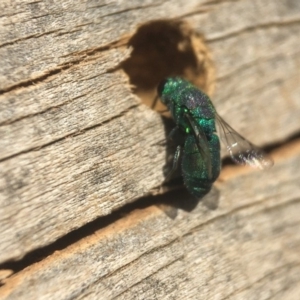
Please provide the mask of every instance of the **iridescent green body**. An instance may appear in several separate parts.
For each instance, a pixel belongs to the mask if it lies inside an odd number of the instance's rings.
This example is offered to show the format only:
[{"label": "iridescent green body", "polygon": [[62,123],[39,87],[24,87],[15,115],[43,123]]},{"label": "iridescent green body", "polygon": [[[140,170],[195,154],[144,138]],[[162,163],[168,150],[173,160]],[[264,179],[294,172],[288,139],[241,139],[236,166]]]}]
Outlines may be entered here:
[{"label": "iridescent green body", "polygon": [[220,145],[218,137],[216,135],[212,135],[211,141],[208,141],[210,154],[212,163],[212,175],[210,176],[203,158],[199,151],[196,139],[193,134],[187,134],[183,149],[182,159],[181,166],[181,170],[184,182],[187,188],[192,195],[198,198],[202,197],[209,192],[211,188],[213,183],[219,175],[220,171]]},{"label": "iridescent green body", "polygon": [[220,144],[218,136],[216,134],[215,117],[216,111],[208,96],[196,87],[187,81],[181,78],[176,77],[167,79],[159,85],[158,92],[162,102],[167,106],[177,126],[178,131],[182,134],[184,142],[180,145],[182,149],[181,162],[181,169],[184,182],[187,188],[192,195],[198,198],[202,197],[210,191],[213,183],[219,175],[220,171]]}]

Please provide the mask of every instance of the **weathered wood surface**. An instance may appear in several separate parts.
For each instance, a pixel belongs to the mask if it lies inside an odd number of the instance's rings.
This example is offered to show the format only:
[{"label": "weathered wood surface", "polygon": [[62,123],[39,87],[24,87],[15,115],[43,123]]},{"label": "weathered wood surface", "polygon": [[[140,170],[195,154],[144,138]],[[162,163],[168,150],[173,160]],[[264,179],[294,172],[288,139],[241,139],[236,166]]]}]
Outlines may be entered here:
[{"label": "weathered wood surface", "polygon": [[[240,299],[260,298],[297,299],[299,278],[299,240],[297,236],[299,229],[299,146],[296,142],[278,151],[276,166],[266,174],[235,167],[223,172],[217,185],[220,190],[219,207],[213,212],[200,203],[192,212],[179,211],[174,221],[154,206],[134,212],[103,229],[100,222],[96,231],[24,269],[7,261],[21,258],[30,252],[53,243],[70,232],[143,196],[151,194],[164,180],[163,170],[167,154],[161,142],[166,137],[165,126],[161,118],[130,93],[127,74],[115,68],[131,54],[125,43],[140,25],[156,19],[177,18],[203,34],[212,54],[217,76],[202,86],[210,93],[214,89],[207,86],[216,85],[213,100],[219,112],[235,128],[257,144],[264,145],[281,142],[300,130],[300,57],[299,53],[300,1],[241,1],[178,1],[110,2],[98,1],[53,3],[48,2],[2,1],[0,15],[0,137],[0,260],[3,264],[2,277],[10,276],[14,267],[18,272],[5,280],[0,290],[0,297],[12,299],[60,298],[99,298],[99,292],[106,299],[118,296],[123,299],[180,298],[203,299],[229,297]],[[154,84],[147,90],[136,89],[142,100],[153,95]],[[148,68],[132,66],[140,70],[142,79]]]},{"label": "weathered wood surface", "polygon": [[[52,254],[45,259],[23,270],[8,280],[1,291],[4,299],[22,299],[26,290],[26,299],[37,299],[43,296],[47,299],[100,299],[130,299],[270,299],[296,299],[299,294],[299,281],[300,267],[299,212],[300,174],[298,170],[300,162],[300,140],[274,154],[276,164],[272,171],[259,173],[240,167],[228,167],[223,171],[217,187],[221,195],[217,209],[212,210],[202,202],[191,212],[179,210],[176,219],[169,218],[159,207],[151,206],[141,210],[136,210],[103,229],[98,230],[65,248]],[[205,202],[214,202],[216,193],[211,193]],[[291,179],[283,183],[279,178]],[[178,197],[178,192],[170,197]]]}]

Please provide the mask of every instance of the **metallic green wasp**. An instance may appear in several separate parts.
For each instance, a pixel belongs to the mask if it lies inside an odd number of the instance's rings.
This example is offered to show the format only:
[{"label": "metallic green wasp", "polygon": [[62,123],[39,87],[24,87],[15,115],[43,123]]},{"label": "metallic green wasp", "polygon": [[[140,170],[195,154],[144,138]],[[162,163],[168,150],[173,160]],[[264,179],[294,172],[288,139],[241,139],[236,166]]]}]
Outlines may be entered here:
[{"label": "metallic green wasp", "polygon": [[190,193],[197,198],[201,198],[210,191],[213,183],[219,175],[221,165],[219,137],[216,133],[216,123],[218,127],[221,140],[225,143],[227,149],[233,161],[242,165],[249,165],[261,169],[265,169],[273,165],[273,161],[263,151],[252,144],[244,138],[228,125],[217,113],[209,97],[196,87],[189,82],[179,77],[169,78],[160,83],[158,87],[158,94],[161,100],[168,108],[176,124],[169,137],[178,144],[173,163],[173,171],[177,168],[180,161],[182,175],[185,185]]}]

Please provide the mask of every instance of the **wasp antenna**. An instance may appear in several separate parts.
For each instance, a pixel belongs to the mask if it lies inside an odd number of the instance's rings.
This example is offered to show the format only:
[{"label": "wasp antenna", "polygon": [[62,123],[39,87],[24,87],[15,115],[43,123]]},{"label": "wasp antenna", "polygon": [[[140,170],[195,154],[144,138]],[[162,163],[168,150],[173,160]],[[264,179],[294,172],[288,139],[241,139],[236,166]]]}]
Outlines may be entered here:
[{"label": "wasp antenna", "polygon": [[155,97],[153,102],[151,106],[151,109],[154,109],[157,103],[159,96],[160,95],[156,95],[156,97]]}]

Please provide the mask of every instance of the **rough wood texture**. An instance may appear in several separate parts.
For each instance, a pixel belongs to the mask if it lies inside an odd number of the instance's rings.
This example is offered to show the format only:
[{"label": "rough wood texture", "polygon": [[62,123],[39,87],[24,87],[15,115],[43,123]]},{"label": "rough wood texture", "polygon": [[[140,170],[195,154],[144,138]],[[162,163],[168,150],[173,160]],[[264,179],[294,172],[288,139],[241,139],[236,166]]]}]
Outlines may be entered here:
[{"label": "rough wood texture", "polygon": [[[239,167],[227,167],[223,172],[217,186],[221,196],[218,208],[214,210],[209,209],[205,202],[214,202],[216,193],[212,193],[190,213],[179,209],[176,219],[170,218],[159,208],[152,206],[142,210],[137,210],[103,229],[98,230],[61,251],[57,251],[42,261],[26,268],[8,280],[2,291],[3,299],[21,299],[26,290],[26,299],[38,299],[42,294],[45,298],[62,299],[100,299],[116,299],[208,299],[212,298],[249,299],[255,298],[260,299],[296,299],[299,292],[300,259],[299,255],[300,243],[298,232],[300,228],[299,215],[300,203],[299,198],[300,188],[299,184],[300,176],[297,171],[300,163],[300,140],[274,154],[276,164],[272,171],[263,173]],[[292,179],[284,184],[275,178]],[[177,192],[172,197],[179,197]]]},{"label": "rough wood texture", "polygon": [[[0,5],[0,169],[0,255],[2,286],[0,290],[0,299],[51,299],[86,298],[155,299],[185,298],[196,299],[222,298],[241,299],[296,299],[299,294],[300,267],[299,254],[299,190],[300,141],[291,142],[284,146],[283,141],[300,131],[300,57],[299,53],[300,5],[299,0],[271,1],[150,1],[107,2],[102,1],[56,2],[2,1]],[[166,126],[161,117],[141,102],[153,98],[155,85],[162,77],[178,71],[173,65],[180,65],[180,59],[169,62],[156,54],[173,44],[168,35],[151,48],[152,57],[142,54],[129,58],[130,53],[137,53],[137,42],[131,50],[125,44],[135,33],[139,25],[145,25],[151,31],[156,23],[145,23],[156,19],[165,19],[164,27],[182,29],[186,37],[185,43],[181,43],[178,51],[191,47],[198,63],[194,69],[187,65],[181,65],[182,74],[190,77],[211,94],[215,85],[213,100],[219,112],[234,128],[258,145],[279,144],[274,168],[264,173],[238,167],[226,167],[216,185],[221,197],[213,192],[191,212],[179,209],[175,219],[171,219],[159,208],[152,206],[137,210],[122,218],[103,221],[105,216],[143,196],[150,195],[164,180],[163,168],[169,156],[162,142],[166,137]],[[94,230],[60,247],[54,242],[97,218]],[[53,247],[40,259],[28,258],[33,251],[53,243]],[[208,55],[196,33],[189,39],[193,31],[202,33],[210,50]],[[140,99],[131,94],[128,82],[134,84]],[[209,62],[211,55],[216,69],[216,78]],[[146,87],[139,84],[138,78],[152,84]],[[184,201],[186,195],[169,196]],[[9,263],[28,255],[22,262]],[[215,205],[217,210],[208,209]]]}]

